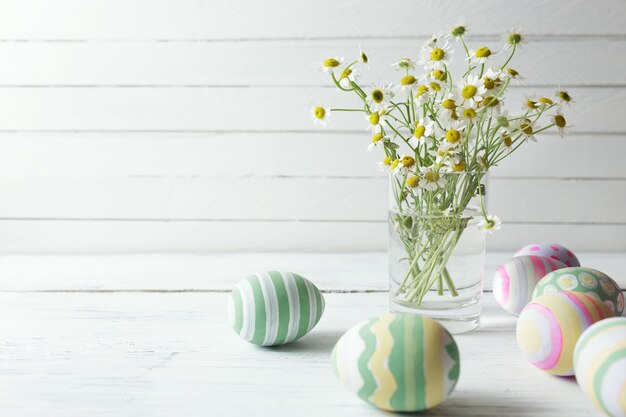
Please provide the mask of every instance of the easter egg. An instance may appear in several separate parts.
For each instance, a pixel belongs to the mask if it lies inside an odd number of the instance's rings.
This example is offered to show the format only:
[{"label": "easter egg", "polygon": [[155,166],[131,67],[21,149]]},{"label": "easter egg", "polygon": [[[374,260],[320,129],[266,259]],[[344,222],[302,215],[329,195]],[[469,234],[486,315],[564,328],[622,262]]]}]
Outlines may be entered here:
[{"label": "easter egg", "polygon": [[530,255],[546,257],[560,261],[568,267],[581,265],[575,255],[568,249],[556,243],[533,243],[535,244],[530,244],[518,250],[513,257]]},{"label": "easter egg", "polygon": [[383,315],[358,323],[342,336],[333,349],[331,359],[335,374],[346,387],[367,402],[379,408],[390,411],[409,412],[424,410],[437,406],[452,392],[458,380],[460,369],[459,352],[456,343],[450,333],[434,320],[424,316],[413,314],[392,313]]},{"label": "easter egg", "polygon": [[582,267],[572,267],[557,270],[550,273],[543,277],[537,284],[533,293],[533,298],[537,297],[549,292],[558,292],[563,290],[577,292],[583,292],[595,297],[600,300],[610,308],[614,315],[621,315],[624,310],[624,297],[618,284],[604,273],[590,268]]},{"label": "easter egg", "polygon": [[525,256],[514,257],[500,266],[494,275],[492,288],[494,297],[499,304],[508,312],[517,316],[532,298],[533,290],[541,278],[546,274],[561,268],[565,268],[565,265],[559,261],[549,258],[529,255]]},{"label": "easter egg", "polygon": [[250,276],[240,281],[231,293],[228,302],[228,313],[229,323],[236,333],[245,340],[256,345],[267,346],[284,344],[298,339],[305,335],[318,323],[324,310],[325,303],[322,295],[317,287],[307,279],[295,273],[272,271],[268,271]]},{"label": "easter egg", "polygon": [[626,317],[616,317],[598,322],[585,331],[577,342],[574,353],[574,366],[577,382],[581,388],[597,407],[611,417],[626,417]]},{"label": "easter egg", "polygon": [[564,291],[557,293],[549,293],[532,300],[522,311],[518,320],[516,332],[518,344],[525,357],[536,367],[554,375],[565,376],[573,375],[573,355],[575,344],[582,333],[593,324],[606,318],[614,315],[607,306],[595,298],[584,293]]}]

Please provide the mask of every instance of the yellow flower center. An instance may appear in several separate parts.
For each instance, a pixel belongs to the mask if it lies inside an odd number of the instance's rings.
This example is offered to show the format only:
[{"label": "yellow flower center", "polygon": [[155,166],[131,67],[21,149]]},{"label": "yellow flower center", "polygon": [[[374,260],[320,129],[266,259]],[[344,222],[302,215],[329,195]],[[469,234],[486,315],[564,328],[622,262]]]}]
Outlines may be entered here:
[{"label": "yellow flower center", "polygon": [[391,157],[388,156],[383,159],[383,164],[386,166],[390,166],[391,162],[392,162]]},{"label": "yellow flower center", "polygon": [[506,135],[502,137],[502,140],[506,147],[511,147],[513,143],[513,142],[512,138],[508,135]]},{"label": "yellow flower center", "polygon": [[403,156],[401,160],[401,164],[402,163],[404,167],[409,168],[415,165],[415,161],[413,157],[409,156]]},{"label": "yellow flower center", "polygon": [[421,125],[417,125],[415,128],[414,133],[415,138],[419,139],[419,138],[423,137],[426,129],[425,126]]},{"label": "yellow flower center", "polygon": [[456,107],[456,105],[453,99],[444,99],[442,103],[442,107],[448,110],[454,110]]},{"label": "yellow flower center", "polygon": [[437,80],[440,81],[444,81],[447,79],[447,75],[444,71],[437,69],[432,72],[432,77]]},{"label": "yellow flower center", "polygon": [[437,92],[441,90],[441,85],[435,82],[431,82],[429,85],[432,90]]},{"label": "yellow flower center", "polygon": [[372,140],[371,138],[372,143],[375,143],[381,140],[383,136],[381,133],[376,133],[378,134],[373,135]]},{"label": "yellow flower center", "polygon": [[326,110],[322,107],[320,106],[318,106],[314,108],[314,115],[317,119],[322,120],[323,120],[326,114]]},{"label": "yellow flower center", "polygon": [[431,52],[430,56],[433,61],[439,61],[443,59],[445,55],[445,53],[443,49],[439,48],[433,48]]},{"label": "yellow flower center", "polygon": [[461,172],[465,170],[466,165],[464,161],[460,161],[459,163],[455,164],[452,165],[452,170],[455,172]]},{"label": "yellow flower center", "polygon": [[352,74],[352,70],[349,68],[345,68],[342,72],[340,78],[341,79],[347,78]]},{"label": "yellow flower center", "polygon": [[427,86],[423,85],[419,85],[417,88],[416,98],[421,96],[427,92],[428,92],[429,88]]},{"label": "yellow flower center", "polygon": [[400,84],[406,86],[415,84],[416,80],[416,78],[412,75],[407,75],[401,78]]},{"label": "yellow flower center", "polygon": [[429,171],[428,171],[424,174],[424,178],[429,182],[437,182],[440,178],[440,177],[439,173],[431,170]]},{"label": "yellow flower center", "polygon": [[464,35],[466,31],[466,28],[463,26],[457,26],[453,28],[450,33],[454,36],[457,37]]},{"label": "yellow flower center", "polygon": [[467,85],[462,88],[462,89],[461,93],[464,99],[469,99],[475,96],[477,92],[477,88],[473,85]]},{"label": "yellow flower center", "polygon": [[530,109],[537,109],[538,107],[537,102],[534,101],[530,99],[527,99],[526,102],[526,106]]},{"label": "yellow flower center", "polygon": [[446,133],[445,137],[447,141],[451,143],[456,143],[460,141],[461,135],[459,131],[454,129],[449,129]]},{"label": "yellow flower center", "polygon": [[519,44],[522,40],[522,35],[519,33],[510,33],[508,36],[507,41],[509,44],[514,45]]},{"label": "yellow flower center", "polygon": [[497,106],[500,102],[498,98],[494,96],[489,96],[485,97],[481,104],[484,106],[489,107],[493,107]]},{"label": "yellow flower center", "polygon": [[506,68],[506,70],[509,75],[514,78],[518,76],[519,75],[518,71],[512,68]]},{"label": "yellow flower center", "polygon": [[476,117],[476,111],[472,108],[467,108],[463,110],[463,115],[468,119],[472,119]]},{"label": "yellow flower center", "polygon": [[485,88],[489,90],[495,88],[496,84],[493,78],[485,77],[483,79],[483,84],[485,87]]},{"label": "yellow flower center", "polygon": [[381,103],[382,102],[384,98],[384,94],[381,90],[377,89],[376,89],[372,91],[371,96],[374,102],[379,103]]},{"label": "yellow flower center", "polygon": [[492,53],[490,49],[486,47],[481,47],[475,51],[475,56],[478,58],[485,58],[489,57]]},{"label": "yellow flower center", "polygon": [[540,97],[539,99],[538,97],[538,101],[542,103],[542,104],[546,104],[549,105],[553,104],[553,101],[549,98],[544,97]]},{"label": "yellow flower center", "polygon": [[406,179],[406,186],[410,188],[415,188],[418,186],[419,182],[419,178],[415,176],[413,176]]},{"label": "yellow flower center", "polygon": [[566,91],[560,91],[558,92],[558,96],[562,101],[569,102],[572,100],[572,99],[568,92]]},{"label": "yellow flower center", "polygon": [[333,58],[329,58],[325,60],[324,60],[323,64],[325,67],[329,67],[333,68],[338,66],[339,65],[339,61],[337,59]]},{"label": "yellow flower center", "polygon": [[374,112],[376,113],[371,113],[369,116],[369,120],[372,126],[373,125],[378,125],[380,121],[380,117],[379,113]]},{"label": "yellow flower center", "polygon": [[526,119],[520,124],[520,129],[524,134],[528,135],[532,135],[533,133],[533,128],[531,124],[530,120]]},{"label": "yellow flower center", "polygon": [[566,121],[563,115],[558,114],[554,116],[554,122],[558,128],[564,128],[566,125]]},{"label": "yellow flower center", "polygon": [[400,162],[400,160],[398,159],[396,159],[392,161],[390,167],[393,171],[395,169]]}]

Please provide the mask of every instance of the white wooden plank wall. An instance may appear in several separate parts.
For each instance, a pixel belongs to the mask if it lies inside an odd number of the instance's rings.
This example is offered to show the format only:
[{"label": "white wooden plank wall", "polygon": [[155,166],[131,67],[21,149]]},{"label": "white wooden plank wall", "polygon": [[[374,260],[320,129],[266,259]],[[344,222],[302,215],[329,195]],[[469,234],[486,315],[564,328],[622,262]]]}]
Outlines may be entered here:
[{"label": "white wooden plank wall", "polygon": [[[558,83],[570,90],[577,104],[565,114],[575,127],[567,139],[546,135],[492,172],[490,208],[506,222],[503,229],[489,240],[490,250],[510,250],[534,240],[558,240],[575,250],[626,251],[626,173],[622,157],[626,152],[626,32],[624,25],[626,1],[549,0],[505,3],[495,0],[442,1],[282,0],[132,0],[3,0],[0,5],[0,251],[4,253],[271,250],[380,250],[386,246],[385,206],[386,183],[374,163],[378,156],[364,152],[369,136],[361,130],[359,117],[336,115],[327,129],[315,129],[307,114],[312,103],[349,103],[349,98],[339,95],[316,69],[316,63],[329,55],[351,56],[360,43],[373,61],[364,81],[376,81],[396,76],[387,64],[407,55],[417,56],[421,42],[433,32],[448,28],[463,16],[470,25],[473,45],[498,45],[500,34],[512,26],[525,28],[529,39],[515,62],[533,91],[550,93]],[[513,87],[508,102],[521,101],[522,89]]]}]

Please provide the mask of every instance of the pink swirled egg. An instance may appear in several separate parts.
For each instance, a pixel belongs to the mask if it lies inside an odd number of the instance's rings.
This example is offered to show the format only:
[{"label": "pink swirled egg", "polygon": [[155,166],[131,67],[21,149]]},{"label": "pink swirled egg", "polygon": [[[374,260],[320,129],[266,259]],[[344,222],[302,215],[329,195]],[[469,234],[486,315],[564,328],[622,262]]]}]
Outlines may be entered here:
[{"label": "pink swirled egg", "polygon": [[576,256],[568,249],[556,243],[534,243],[525,246],[517,251],[514,255],[514,257],[531,255],[536,256],[540,256],[550,258],[562,262],[566,267],[580,266],[580,263]]},{"label": "pink swirled egg", "polygon": [[497,302],[501,305],[503,309],[512,314],[518,315],[527,304],[531,301],[533,292],[538,282],[547,274],[556,270],[567,267],[562,262],[549,258],[531,255],[514,257],[500,266],[496,271],[493,278],[493,295]]},{"label": "pink swirled egg", "polygon": [[520,315],[517,324],[516,333],[518,344],[523,354],[534,366],[551,374],[562,376],[570,376],[574,374],[573,363],[573,357],[575,345],[582,333],[596,322],[614,316],[613,312],[606,305],[596,298],[584,293],[564,291],[557,293],[549,293],[532,300],[523,310]]}]

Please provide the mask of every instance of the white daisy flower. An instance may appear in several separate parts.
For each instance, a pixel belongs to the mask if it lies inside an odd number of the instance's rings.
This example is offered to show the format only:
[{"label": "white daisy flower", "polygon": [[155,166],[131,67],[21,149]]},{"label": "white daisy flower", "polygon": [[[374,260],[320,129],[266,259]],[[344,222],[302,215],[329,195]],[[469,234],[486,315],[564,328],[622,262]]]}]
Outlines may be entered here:
[{"label": "white daisy flower", "polygon": [[382,124],[386,119],[386,114],[384,110],[377,112],[373,112],[366,116],[366,120],[370,123],[366,130],[371,130],[374,134],[380,132],[382,128]]},{"label": "white daisy flower", "polygon": [[525,140],[535,142],[537,142],[537,140],[533,133],[537,130],[537,128],[534,123],[530,119],[526,118],[521,118],[523,119],[518,120],[516,124],[516,128],[519,133],[521,133]]},{"label": "white daisy flower", "polygon": [[523,111],[533,111],[538,110],[541,106],[536,96],[534,95],[524,94],[524,98],[521,107]]},{"label": "white daisy flower", "polygon": [[327,72],[331,72],[339,67],[344,61],[343,57],[333,57],[325,59],[323,62],[319,63],[319,67],[320,71]]},{"label": "white daisy flower", "polygon": [[463,130],[465,126],[464,122],[460,120],[450,120],[447,124],[443,126],[444,130],[445,140],[449,143],[455,146],[461,144],[464,138]]},{"label": "white daisy flower", "polygon": [[503,130],[500,134],[500,141],[501,139],[500,146],[501,146],[505,149],[506,149],[507,153],[511,153],[513,150],[513,146],[514,142],[511,136],[511,133],[507,130]]},{"label": "white daisy flower", "polygon": [[331,114],[331,109],[327,107],[321,106],[312,107],[310,112],[311,116],[315,123],[319,124],[323,126],[326,126]]},{"label": "white daisy flower", "polygon": [[488,93],[496,93],[502,85],[502,79],[503,75],[501,71],[492,68],[488,68],[482,77],[483,85]]},{"label": "white daisy flower", "polygon": [[402,77],[399,84],[396,86],[397,92],[411,94],[417,89],[418,83],[417,78],[413,75],[409,74]]},{"label": "white daisy flower", "polygon": [[503,40],[505,44],[504,47],[506,49],[510,49],[515,45],[519,49],[522,45],[522,44],[526,43],[526,38],[523,33],[522,29],[511,28],[508,32],[504,35]]},{"label": "white daisy flower", "polygon": [[443,35],[439,37],[434,36],[422,46],[421,57],[417,64],[423,65],[427,69],[443,69],[445,64],[446,67],[452,62],[453,54],[453,50]]},{"label": "white daisy flower", "polygon": [[429,88],[430,87],[423,84],[419,84],[415,89],[416,95],[415,93],[416,104],[421,105],[428,101],[435,92]]},{"label": "white daisy flower", "polygon": [[394,95],[391,84],[387,85],[381,85],[374,87],[367,97],[367,102],[370,108],[375,111],[380,111],[386,108],[390,105],[390,100],[393,99]]},{"label": "white daisy flower", "polygon": [[415,127],[413,132],[413,136],[409,140],[409,144],[415,147],[420,144],[424,144],[427,146],[431,146],[433,142],[432,138],[430,136],[433,131],[434,122],[427,122],[422,118],[415,123]]},{"label": "white daisy flower", "polygon": [[477,225],[479,229],[485,232],[490,234],[497,230],[501,229],[501,220],[497,216],[487,215],[486,218],[484,216],[482,219]]},{"label": "white daisy flower", "polygon": [[408,171],[411,167],[415,166],[415,160],[412,156],[408,155],[403,155],[399,160],[394,170],[395,173],[403,173]]},{"label": "white daisy flower", "polygon": [[470,106],[465,106],[458,109],[457,113],[461,120],[462,120],[468,123],[473,123],[478,120],[478,113],[476,109],[474,107]]},{"label": "white daisy flower", "polygon": [[524,77],[521,76],[518,71],[512,68],[508,67],[504,69],[504,75],[508,77],[515,81],[517,85],[520,85]]},{"label": "white daisy flower", "polygon": [[493,51],[487,47],[482,47],[475,50],[470,50],[469,57],[465,60],[480,64],[485,64],[491,59],[499,53],[497,51]]},{"label": "white daisy flower", "polygon": [[383,143],[384,143],[385,139],[382,133],[377,133],[372,136],[371,142],[368,146],[367,149],[368,151],[372,151],[373,149],[378,147],[382,147]]},{"label": "white daisy flower", "polygon": [[391,157],[388,156],[384,158],[383,161],[377,162],[377,164],[380,170],[381,171],[385,172],[388,169],[392,162]]},{"label": "white daisy flower", "polygon": [[456,146],[448,142],[442,142],[437,150],[429,151],[429,154],[435,158],[435,162],[438,166],[442,164],[448,166],[450,166],[461,163],[462,158]]},{"label": "white daisy flower", "polygon": [[552,115],[552,121],[556,126],[558,130],[558,133],[560,137],[564,137],[564,135],[571,126],[567,124],[566,120],[564,116],[561,111],[561,108],[559,107],[554,115]]},{"label": "white daisy flower", "polygon": [[569,106],[572,103],[574,103],[574,101],[569,93],[565,90],[559,87],[558,87],[555,93],[555,95],[557,98],[560,104]]},{"label": "white daisy flower", "polygon": [[468,28],[465,22],[465,19],[462,18],[457,25],[453,26],[448,35],[446,35],[448,39],[453,38],[459,38],[463,36],[468,33]]},{"label": "white daisy flower", "polygon": [[481,101],[486,93],[486,89],[483,84],[482,80],[475,75],[469,75],[466,79],[459,87],[459,95],[464,99],[464,103],[468,103],[475,105]]},{"label": "white daisy flower", "polygon": [[414,62],[409,58],[404,58],[399,61],[392,64],[391,65],[394,69],[399,70],[414,70],[416,66]]},{"label": "white daisy flower", "polygon": [[351,88],[351,82],[355,82],[360,74],[360,70],[351,68],[345,68],[341,73],[339,77],[339,84],[344,88]]},{"label": "white daisy flower", "polygon": [[447,183],[446,179],[441,177],[441,175],[439,171],[433,167],[423,167],[419,169],[421,173],[421,178],[419,182],[419,187],[423,188],[430,191],[433,191],[441,187],[441,188],[445,187]]},{"label": "white daisy flower", "polygon": [[365,66],[369,67],[369,60],[368,56],[364,53],[361,47],[361,45],[359,45],[359,58],[360,62],[364,64]]}]

